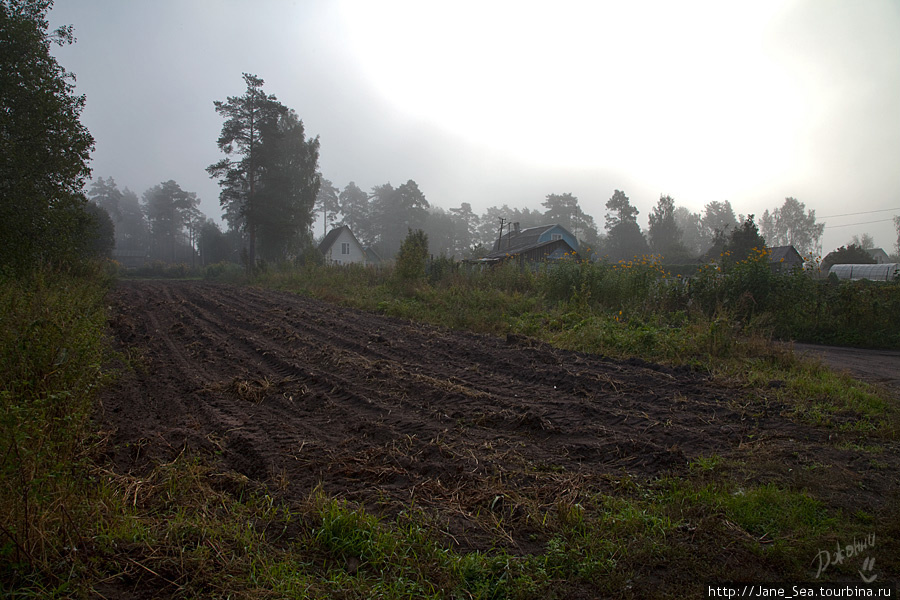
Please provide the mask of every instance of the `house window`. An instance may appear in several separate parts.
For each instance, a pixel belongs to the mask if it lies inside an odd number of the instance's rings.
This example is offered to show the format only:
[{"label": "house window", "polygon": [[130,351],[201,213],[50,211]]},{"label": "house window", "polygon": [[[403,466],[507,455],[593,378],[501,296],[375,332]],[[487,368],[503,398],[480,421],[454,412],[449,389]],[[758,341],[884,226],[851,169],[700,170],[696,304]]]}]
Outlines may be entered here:
[{"label": "house window", "polygon": [[562,234],[551,234],[551,241],[555,241],[560,240],[563,238]]},{"label": "house window", "polygon": [[350,253],[350,243],[342,243],[341,246],[341,254],[344,255],[349,255]]}]

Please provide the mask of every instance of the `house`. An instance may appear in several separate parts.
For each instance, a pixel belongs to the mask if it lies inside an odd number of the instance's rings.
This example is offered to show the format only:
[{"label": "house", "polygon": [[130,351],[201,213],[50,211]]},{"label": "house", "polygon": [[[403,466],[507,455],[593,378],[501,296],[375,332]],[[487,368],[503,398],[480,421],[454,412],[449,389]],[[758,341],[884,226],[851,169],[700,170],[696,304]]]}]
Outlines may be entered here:
[{"label": "house", "polygon": [[367,265],[379,265],[383,263],[383,260],[380,256],[375,249],[370,246],[364,249],[364,252]]},{"label": "house", "polygon": [[127,250],[115,249],[112,254],[112,258],[119,263],[122,267],[127,269],[140,268],[145,266],[150,262],[147,250]]},{"label": "house", "polygon": [[788,272],[803,267],[804,261],[802,257],[794,247],[788,246],[773,247],[769,249],[769,263],[770,267],[773,271]]},{"label": "house", "polygon": [[577,252],[578,242],[574,235],[562,226],[556,224],[520,229],[518,223],[513,223],[511,232],[503,235],[494,244],[492,251],[477,262],[485,264],[493,264],[514,258],[522,264],[526,262],[533,263],[550,260],[555,260],[568,256],[578,258]]},{"label": "house", "polygon": [[891,260],[887,253],[881,248],[873,248],[864,250],[874,259],[876,264],[883,264],[891,262]]},{"label": "house", "polygon": [[354,263],[366,265],[366,252],[348,226],[341,226],[330,231],[319,245],[318,249],[324,256],[326,265],[344,265]]}]

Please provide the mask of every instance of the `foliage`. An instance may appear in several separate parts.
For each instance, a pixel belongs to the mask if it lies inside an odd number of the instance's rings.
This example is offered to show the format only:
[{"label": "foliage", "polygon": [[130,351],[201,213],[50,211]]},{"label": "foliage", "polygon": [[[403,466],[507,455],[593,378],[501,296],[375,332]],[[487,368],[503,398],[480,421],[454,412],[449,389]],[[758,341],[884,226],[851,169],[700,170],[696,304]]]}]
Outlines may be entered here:
[{"label": "foliage", "polygon": [[424,278],[425,274],[426,263],[428,256],[428,236],[421,230],[414,231],[410,229],[406,238],[403,242],[398,253],[396,273],[399,279],[403,281],[412,281]]},{"label": "foliage", "polygon": [[749,215],[741,225],[733,231],[724,247],[724,263],[726,267],[745,261],[753,257],[758,253],[766,249],[765,239],[760,235],[759,230],[754,221],[754,215]]},{"label": "foliage", "polygon": [[840,247],[826,255],[822,261],[820,268],[822,272],[827,273],[833,264],[875,264],[875,260],[867,251],[857,244],[848,244],[850,245]]},{"label": "foliage", "polygon": [[374,243],[380,255],[385,258],[392,257],[397,253],[403,240],[403,231],[424,229],[427,219],[430,205],[415,181],[410,180],[395,189],[389,182],[372,189],[371,218],[374,235]]},{"label": "foliage", "polygon": [[365,245],[370,245],[374,239],[370,221],[370,210],[367,194],[351,180],[340,194],[338,199],[342,216],[340,224],[349,226],[360,242]]},{"label": "foliage", "polygon": [[51,43],[66,44],[75,41],[71,27],[63,27],[48,33],[47,13],[52,5],[51,1],[14,2],[4,0],[0,5],[0,115],[0,270],[23,275],[39,264],[63,265],[80,259],[90,252],[93,242],[89,237],[97,222],[86,214],[83,188],[90,171],[87,163],[95,141],[79,120],[86,99],[74,94],[73,76],[65,71],[50,53]]},{"label": "foliage", "polygon": [[[243,77],[247,87],[244,95],[214,102],[215,109],[225,120],[217,144],[226,157],[206,168],[211,177],[218,179],[221,187],[220,202],[232,229],[245,229],[248,234],[248,265],[256,265],[258,233],[267,237],[264,258],[279,259],[299,248],[298,236],[305,232],[312,220],[312,209],[320,181],[317,172],[319,145],[318,138],[306,140],[302,123],[293,112],[262,90],[264,81],[257,76],[244,73]],[[240,159],[232,160],[231,155],[237,155]]]},{"label": "foliage", "polygon": [[559,224],[571,232],[580,240],[590,239],[595,240],[598,234],[593,218],[582,210],[578,203],[578,198],[569,193],[563,194],[548,194],[542,205],[547,209],[544,215],[545,223]]},{"label": "foliage", "polygon": [[700,220],[700,229],[702,238],[706,249],[713,245],[714,241],[718,235],[726,238],[738,227],[738,221],[730,202],[726,200],[725,202],[713,201],[705,205],[703,215]]},{"label": "foliage", "polygon": [[621,190],[615,190],[613,196],[606,202],[607,213],[605,217],[605,229],[610,232],[623,222],[636,222],[636,218],[639,212],[635,207],[631,205],[629,198]]},{"label": "foliage", "polygon": [[262,140],[259,157],[263,166],[257,188],[257,201],[255,207],[258,229],[258,252],[261,259],[272,262],[280,262],[291,259],[312,242],[310,229],[313,221],[313,208],[320,180],[317,170],[319,146],[318,138],[306,140],[303,124],[293,110],[287,110],[280,113],[274,123],[264,123],[261,128]]},{"label": "foliage", "polygon": [[89,220],[85,229],[88,246],[86,247],[87,255],[91,257],[106,258],[110,257],[115,246],[115,227],[111,218],[107,211],[89,201],[84,208]]},{"label": "foliage", "polygon": [[675,208],[674,215],[675,223],[678,228],[682,232],[681,243],[685,250],[687,256],[694,258],[701,256],[708,248],[701,232],[701,218],[699,213],[691,213],[687,208],[679,206]]},{"label": "foliage", "polygon": [[334,225],[340,210],[339,189],[334,186],[330,180],[324,178],[320,178],[320,184],[315,203],[315,210],[322,212],[323,230],[323,236],[327,234],[330,227]]},{"label": "foliage", "polygon": [[651,251],[670,260],[679,260],[686,257],[687,252],[681,241],[682,233],[676,222],[674,200],[669,196],[661,195],[657,205],[649,216],[648,238]]},{"label": "foliage", "polygon": [[91,486],[80,460],[84,447],[94,391],[105,378],[103,365],[109,358],[105,340],[106,317],[102,307],[107,282],[97,272],[86,278],[58,272],[36,271],[24,278],[3,280],[0,289],[0,582],[15,579],[18,573],[39,572],[52,579],[60,577],[66,547],[79,543],[78,532],[72,529],[90,506],[79,501]]},{"label": "foliage", "polygon": [[777,208],[771,213],[766,209],[760,221],[760,227],[762,234],[770,246],[782,246],[791,245],[803,255],[807,255],[817,250],[824,228],[824,223],[816,223],[815,210],[806,211],[804,203],[800,202],[794,198],[788,196],[781,208]]},{"label": "foliage", "polygon": [[150,256],[155,259],[173,262],[193,256],[193,249],[184,238],[185,227],[193,221],[199,202],[196,193],[184,191],[174,180],[169,180],[147,190],[143,196],[150,234]]}]

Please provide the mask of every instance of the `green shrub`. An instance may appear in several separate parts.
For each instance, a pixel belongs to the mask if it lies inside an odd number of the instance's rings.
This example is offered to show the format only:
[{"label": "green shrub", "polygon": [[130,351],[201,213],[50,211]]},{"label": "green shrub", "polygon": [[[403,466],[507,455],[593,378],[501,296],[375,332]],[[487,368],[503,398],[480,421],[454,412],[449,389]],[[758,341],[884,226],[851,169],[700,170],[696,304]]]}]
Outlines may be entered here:
[{"label": "green shrub", "polygon": [[48,272],[37,272],[26,278],[2,281],[0,288],[0,580],[33,571],[52,573],[65,544],[72,544],[85,487],[90,485],[79,464],[94,392],[104,379],[103,365],[108,358],[105,336],[106,316],[102,307],[107,282],[98,274],[91,278]]}]

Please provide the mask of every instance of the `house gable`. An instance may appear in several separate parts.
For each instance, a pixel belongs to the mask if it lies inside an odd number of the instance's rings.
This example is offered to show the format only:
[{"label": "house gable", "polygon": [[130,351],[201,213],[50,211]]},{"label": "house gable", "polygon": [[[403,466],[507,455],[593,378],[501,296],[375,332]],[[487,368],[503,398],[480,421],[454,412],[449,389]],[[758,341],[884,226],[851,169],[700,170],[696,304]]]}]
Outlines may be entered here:
[{"label": "house gable", "polygon": [[525,229],[520,231],[513,231],[504,235],[495,243],[492,251],[488,256],[496,255],[503,256],[507,254],[518,254],[526,250],[548,242],[560,240],[565,241],[573,252],[578,248],[578,242],[574,235],[563,227],[557,224],[552,224]]},{"label": "house gable", "polygon": [[342,265],[354,263],[366,264],[366,255],[365,251],[348,226],[342,226],[329,232],[317,248],[323,254],[326,264],[335,264]]}]

